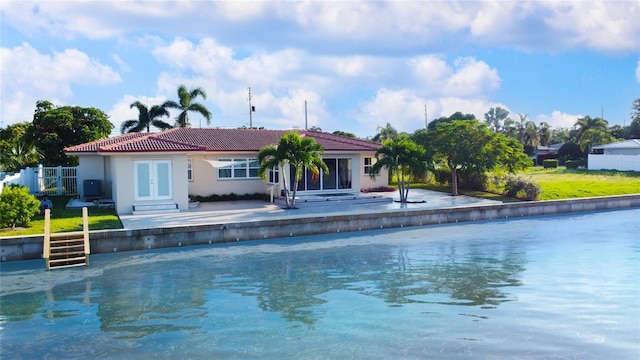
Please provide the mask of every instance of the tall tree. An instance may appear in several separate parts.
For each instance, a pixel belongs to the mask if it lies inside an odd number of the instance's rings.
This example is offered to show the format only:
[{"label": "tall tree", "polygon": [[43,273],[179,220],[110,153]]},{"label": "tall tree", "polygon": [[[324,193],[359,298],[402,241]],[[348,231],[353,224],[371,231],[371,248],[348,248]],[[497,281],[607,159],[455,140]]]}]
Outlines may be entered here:
[{"label": "tall tree", "polygon": [[[264,179],[267,175],[269,170],[279,168],[281,173],[281,182],[283,182],[286,208],[294,208],[297,190],[299,181],[302,177],[305,168],[311,171],[314,176],[319,176],[320,169],[328,173],[329,169],[322,159],[322,155],[325,151],[320,144],[310,137],[302,137],[296,132],[290,131],[283,135],[276,146],[267,146],[261,149],[258,154],[258,160],[260,164],[258,172],[260,177]],[[288,180],[285,171],[288,164],[292,170],[294,181],[292,185],[292,195],[290,198],[287,184]]]},{"label": "tall tree", "polygon": [[180,85],[177,91],[179,102],[169,101],[165,102],[165,108],[171,108],[178,109],[180,112],[176,120],[176,127],[190,127],[191,125],[188,115],[189,112],[195,112],[201,114],[207,121],[207,125],[210,125],[211,114],[209,110],[202,104],[193,101],[199,96],[206,100],[207,96],[205,91],[201,88],[196,88],[188,91],[184,85]]},{"label": "tall tree", "polygon": [[497,133],[503,133],[505,129],[505,122],[509,117],[509,111],[500,107],[492,108],[488,112],[484,114],[485,120],[485,124],[493,131]]},{"label": "tall tree", "polygon": [[351,138],[357,138],[355,134],[338,130],[335,131],[331,134],[343,136]]},{"label": "tall tree", "polygon": [[29,136],[33,139],[36,146],[44,155],[43,166],[76,166],[78,162],[77,156],[69,157],[64,154],[64,148],[108,137],[114,125],[109,121],[106,113],[96,108],[84,108],[77,106],[69,106],[57,107],[47,101],[37,101],[32,126],[29,130]]},{"label": "tall tree", "polygon": [[633,101],[632,105],[633,111],[631,115],[631,122],[629,126],[629,133],[630,138],[640,139],[640,98],[638,98]]},{"label": "tall tree", "polygon": [[476,121],[454,121],[439,124],[434,131],[429,133],[429,140],[435,152],[434,159],[446,164],[451,172],[452,195],[459,195],[458,188],[458,171],[480,174],[498,168],[503,168],[509,172],[513,172],[528,166],[530,162],[523,150],[522,145],[502,134],[491,132],[487,126]]},{"label": "tall tree", "polygon": [[385,127],[379,127],[375,130],[377,130],[377,134],[372,138],[372,141],[379,142],[381,142],[385,140],[394,138],[399,135],[398,134],[397,130],[389,123],[387,123]]},{"label": "tall tree", "polygon": [[373,165],[371,171],[371,177],[375,177],[379,173],[382,168],[387,168],[391,174],[395,174],[397,178],[399,195],[401,204],[408,202],[408,195],[414,176],[423,174],[427,168],[426,163],[425,150],[403,134],[393,138],[384,140],[381,147],[375,152],[376,161]]},{"label": "tall tree", "polygon": [[477,120],[473,114],[462,114],[464,113],[458,111],[448,117],[441,117],[437,119],[430,122],[427,127],[428,130],[434,130],[437,125],[444,122],[450,122],[456,120],[468,120],[473,121]]},{"label": "tall tree", "polygon": [[138,111],[138,119],[133,119],[123,122],[121,126],[121,134],[132,132],[140,132],[146,129],[146,132],[150,132],[150,127],[153,126],[161,130],[166,130],[172,128],[171,125],[159,119],[164,116],[169,116],[169,112],[166,108],[166,102],[161,105],[153,105],[150,109],[138,100],[130,105],[130,109],[136,107]]}]

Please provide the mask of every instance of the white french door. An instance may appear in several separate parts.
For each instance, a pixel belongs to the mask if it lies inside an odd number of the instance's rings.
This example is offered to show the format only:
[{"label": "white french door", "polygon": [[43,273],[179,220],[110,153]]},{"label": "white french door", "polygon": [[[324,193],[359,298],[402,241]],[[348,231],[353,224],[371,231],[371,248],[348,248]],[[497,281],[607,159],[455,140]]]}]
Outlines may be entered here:
[{"label": "white french door", "polygon": [[135,175],[135,201],[172,200],[172,180],[171,161],[167,160],[142,160],[134,162]]}]

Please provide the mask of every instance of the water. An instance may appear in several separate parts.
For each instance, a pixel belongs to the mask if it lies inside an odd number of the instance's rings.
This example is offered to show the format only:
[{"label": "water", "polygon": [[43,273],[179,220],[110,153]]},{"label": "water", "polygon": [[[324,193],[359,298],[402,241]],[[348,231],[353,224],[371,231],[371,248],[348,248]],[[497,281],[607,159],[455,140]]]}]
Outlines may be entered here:
[{"label": "water", "polygon": [[131,253],[91,255],[91,267],[45,271],[43,260],[2,263],[0,301],[1,359],[82,359],[93,358],[126,359],[138,358],[159,359],[509,359],[639,359],[640,348],[640,209],[355,233]]}]

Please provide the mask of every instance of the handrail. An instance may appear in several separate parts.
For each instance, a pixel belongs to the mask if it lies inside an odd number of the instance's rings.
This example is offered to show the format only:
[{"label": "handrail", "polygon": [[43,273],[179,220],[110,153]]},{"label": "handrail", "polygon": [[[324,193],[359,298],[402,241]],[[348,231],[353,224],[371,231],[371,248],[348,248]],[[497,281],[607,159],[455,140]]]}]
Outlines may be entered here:
[{"label": "handrail", "polygon": [[[83,206],[82,210],[83,222],[83,229],[84,247],[85,255],[89,255],[90,253],[89,229],[88,222],[88,208]],[[88,259],[87,257],[87,261],[88,263]]]},{"label": "handrail", "polygon": [[50,230],[50,209],[45,209],[44,228],[44,235],[43,252],[42,257],[47,260],[49,259],[50,255],[50,239],[51,235]]},{"label": "handrail", "polygon": [[270,192],[270,203],[273,203],[274,201],[274,189],[280,185],[278,184],[273,184],[273,185],[268,188],[268,189]]}]

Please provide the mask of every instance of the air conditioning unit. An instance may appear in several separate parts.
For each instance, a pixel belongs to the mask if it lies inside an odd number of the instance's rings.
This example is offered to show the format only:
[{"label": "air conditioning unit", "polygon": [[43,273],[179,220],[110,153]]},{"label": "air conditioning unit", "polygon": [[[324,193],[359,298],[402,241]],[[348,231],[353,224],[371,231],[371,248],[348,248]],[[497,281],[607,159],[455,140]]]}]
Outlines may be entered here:
[{"label": "air conditioning unit", "polygon": [[84,200],[89,201],[97,199],[102,197],[101,184],[101,180],[84,180],[84,189],[83,187],[84,195]]}]

